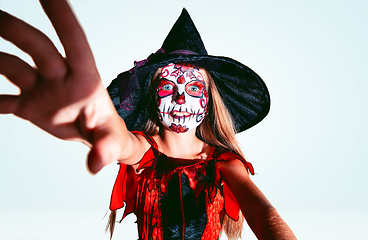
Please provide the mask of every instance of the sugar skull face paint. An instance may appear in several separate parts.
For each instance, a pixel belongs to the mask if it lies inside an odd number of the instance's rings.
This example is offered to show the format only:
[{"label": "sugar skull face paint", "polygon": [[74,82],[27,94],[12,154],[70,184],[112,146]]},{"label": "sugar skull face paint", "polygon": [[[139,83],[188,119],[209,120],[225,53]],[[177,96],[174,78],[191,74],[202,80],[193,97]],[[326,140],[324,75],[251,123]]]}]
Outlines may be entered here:
[{"label": "sugar skull face paint", "polygon": [[197,67],[182,63],[180,64],[170,64],[162,68],[159,76],[159,80],[156,97],[160,120],[164,126],[177,133],[183,133],[196,128],[203,120],[205,115],[208,97],[205,80],[203,75]]}]

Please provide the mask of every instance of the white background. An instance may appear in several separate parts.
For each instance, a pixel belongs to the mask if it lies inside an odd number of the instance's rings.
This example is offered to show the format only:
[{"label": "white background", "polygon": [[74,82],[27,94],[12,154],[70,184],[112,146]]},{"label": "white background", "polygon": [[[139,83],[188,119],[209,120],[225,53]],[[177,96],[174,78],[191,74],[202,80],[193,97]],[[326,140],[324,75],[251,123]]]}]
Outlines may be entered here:
[{"label": "white background", "polygon": [[[248,160],[253,163],[257,174],[252,178],[281,214],[299,239],[365,239],[368,213],[367,140],[367,52],[367,2],[362,0],[349,1],[331,0],[290,1],[285,0],[235,1],[154,1],[73,0],[72,4],[89,39],[105,86],[119,73],[133,67],[133,60],[141,60],[158,49],[184,6],[188,9],[210,54],[231,57],[247,65],[257,72],[265,80],[271,95],[271,111],[263,122],[238,136]],[[96,176],[89,175],[85,169],[85,156],[89,149],[79,143],[65,142],[54,138],[30,124],[11,115],[2,115],[0,119],[0,240],[11,239],[59,239],[80,240],[109,239],[104,230],[106,221],[103,217],[108,208],[110,195],[118,167],[114,164],[105,168]],[[53,30],[37,1],[23,0],[0,0],[0,8],[21,18],[45,32],[62,52],[61,47]],[[115,239],[137,239],[133,216],[129,216],[117,229]],[[0,51],[14,53],[31,63],[30,58],[7,42],[0,40]],[[0,93],[17,93],[17,89],[0,76]],[[247,229],[243,239],[256,239]]]}]

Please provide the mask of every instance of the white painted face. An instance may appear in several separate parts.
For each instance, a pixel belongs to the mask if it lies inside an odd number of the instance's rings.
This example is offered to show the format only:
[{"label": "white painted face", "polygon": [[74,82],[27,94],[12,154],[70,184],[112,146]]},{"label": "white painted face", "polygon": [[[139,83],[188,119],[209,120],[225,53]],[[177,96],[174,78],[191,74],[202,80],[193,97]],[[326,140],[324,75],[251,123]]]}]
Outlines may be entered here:
[{"label": "white painted face", "polygon": [[164,126],[177,133],[183,133],[196,128],[203,120],[205,115],[208,97],[204,76],[199,70],[198,68],[187,64],[182,63],[180,64],[170,64],[162,68],[159,77],[156,98],[159,111],[159,119]]}]

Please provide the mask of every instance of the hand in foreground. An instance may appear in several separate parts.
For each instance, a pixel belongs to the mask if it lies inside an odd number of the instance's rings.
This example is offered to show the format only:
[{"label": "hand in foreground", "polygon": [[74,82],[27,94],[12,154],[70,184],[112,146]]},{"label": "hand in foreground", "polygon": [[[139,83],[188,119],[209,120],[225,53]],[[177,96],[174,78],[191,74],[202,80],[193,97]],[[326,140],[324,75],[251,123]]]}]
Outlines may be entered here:
[{"label": "hand in foreground", "polygon": [[56,137],[66,140],[74,140],[83,142],[91,148],[88,158],[88,167],[91,172],[96,173],[106,165],[118,159],[121,151],[118,144],[127,134],[125,125],[116,112],[108,94],[101,82],[91,50],[83,31],[69,6],[65,0],[41,0],[41,4],[52,23],[65,49],[66,57],[62,57],[48,37],[38,30],[24,22],[0,10],[0,36],[16,45],[32,57],[36,66],[32,67],[16,56],[0,52],[0,73],[6,76],[9,80],[20,88],[20,95],[0,95],[0,113],[7,114],[11,113],[23,119],[28,120]]}]

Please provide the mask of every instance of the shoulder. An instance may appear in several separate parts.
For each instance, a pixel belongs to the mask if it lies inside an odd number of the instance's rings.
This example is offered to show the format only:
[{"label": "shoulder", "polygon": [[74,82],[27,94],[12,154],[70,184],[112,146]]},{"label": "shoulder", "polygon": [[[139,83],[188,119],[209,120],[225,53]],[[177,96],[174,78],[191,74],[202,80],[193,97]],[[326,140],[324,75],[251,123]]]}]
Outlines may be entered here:
[{"label": "shoulder", "polygon": [[232,151],[223,148],[219,148],[217,147],[214,152],[213,154],[213,158],[216,159],[216,164],[220,172],[221,173],[225,171],[233,171],[235,170],[240,171],[244,171],[248,173],[254,174],[254,170],[252,164],[244,159],[243,157],[236,153]]},{"label": "shoulder", "polygon": [[222,177],[229,176],[247,175],[248,176],[250,171],[249,170],[245,165],[241,159],[233,159],[229,161],[219,161],[216,163],[219,171]]},{"label": "shoulder", "polygon": [[153,146],[157,145],[155,141],[152,136],[148,135],[145,133],[141,131],[132,131],[133,134],[148,148],[151,146]]},{"label": "shoulder", "polygon": [[136,138],[141,144],[145,152],[152,147],[153,148],[157,148],[157,145],[155,141],[152,136],[148,135],[145,133],[141,131],[132,131],[132,132]]}]

